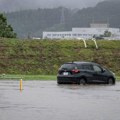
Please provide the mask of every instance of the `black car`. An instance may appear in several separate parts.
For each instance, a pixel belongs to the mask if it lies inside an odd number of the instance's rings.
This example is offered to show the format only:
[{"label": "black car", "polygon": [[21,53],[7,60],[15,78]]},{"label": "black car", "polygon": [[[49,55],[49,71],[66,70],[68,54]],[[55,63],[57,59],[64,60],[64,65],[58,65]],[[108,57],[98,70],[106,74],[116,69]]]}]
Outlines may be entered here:
[{"label": "black car", "polygon": [[115,84],[115,77],[114,73],[113,73],[107,69],[104,68],[100,65],[96,63],[92,62],[70,62],[63,64],[59,69],[57,77],[57,82],[58,84],[67,83],[75,83],[79,84],[94,83],[100,83]]}]

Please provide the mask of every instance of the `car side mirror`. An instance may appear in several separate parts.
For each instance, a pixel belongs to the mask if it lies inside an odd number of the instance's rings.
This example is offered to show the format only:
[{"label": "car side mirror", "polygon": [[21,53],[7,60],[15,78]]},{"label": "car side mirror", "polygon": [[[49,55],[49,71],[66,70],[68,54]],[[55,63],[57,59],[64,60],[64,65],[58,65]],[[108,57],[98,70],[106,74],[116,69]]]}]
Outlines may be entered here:
[{"label": "car side mirror", "polygon": [[102,72],[105,72],[107,70],[103,69],[102,68]]}]

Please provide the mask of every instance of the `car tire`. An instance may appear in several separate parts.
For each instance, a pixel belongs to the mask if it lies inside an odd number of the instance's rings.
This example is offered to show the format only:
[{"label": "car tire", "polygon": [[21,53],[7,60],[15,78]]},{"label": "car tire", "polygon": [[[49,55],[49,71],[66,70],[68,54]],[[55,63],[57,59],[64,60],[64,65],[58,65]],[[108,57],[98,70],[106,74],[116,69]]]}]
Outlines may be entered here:
[{"label": "car tire", "polygon": [[108,78],[108,84],[111,85],[115,84],[114,79],[112,78]]},{"label": "car tire", "polygon": [[86,80],[83,78],[82,77],[79,81],[80,86],[81,85],[85,85],[86,84]]},{"label": "car tire", "polygon": [[63,83],[58,81],[57,82],[58,85]]}]

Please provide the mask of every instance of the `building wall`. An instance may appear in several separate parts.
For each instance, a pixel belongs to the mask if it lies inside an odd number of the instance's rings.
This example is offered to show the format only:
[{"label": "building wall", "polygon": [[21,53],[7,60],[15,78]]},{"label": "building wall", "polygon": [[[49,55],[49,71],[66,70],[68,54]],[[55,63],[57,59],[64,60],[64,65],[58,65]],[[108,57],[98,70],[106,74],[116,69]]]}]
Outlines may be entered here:
[{"label": "building wall", "polygon": [[95,35],[99,36],[100,35],[104,34],[104,33],[106,30],[111,32],[113,35],[116,34],[120,34],[119,29],[117,28],[72,28],[72,31],[68,31],[56,32],[43,32],[43,39],[47,38],[52,39],[74,39],[72,38],[79,39],[80,38],[89,39],[93,37]]},{"label": "building wall", "polygon": [[109,24],[104,23],[100,24],[102,23],[93,23],[89,25],[91,26],[89,27],[94,28],[109,28]]}]

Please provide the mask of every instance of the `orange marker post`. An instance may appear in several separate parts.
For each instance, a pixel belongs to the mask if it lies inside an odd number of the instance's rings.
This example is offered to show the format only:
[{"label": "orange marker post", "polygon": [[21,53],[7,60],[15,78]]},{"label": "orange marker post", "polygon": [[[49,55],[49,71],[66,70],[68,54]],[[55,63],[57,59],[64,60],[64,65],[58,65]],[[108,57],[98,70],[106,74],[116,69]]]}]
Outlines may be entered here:
[{"label": "orange marker post", "polygon": [[24,90],[23,89],[22,79],[20,79],[20,91]]}]

